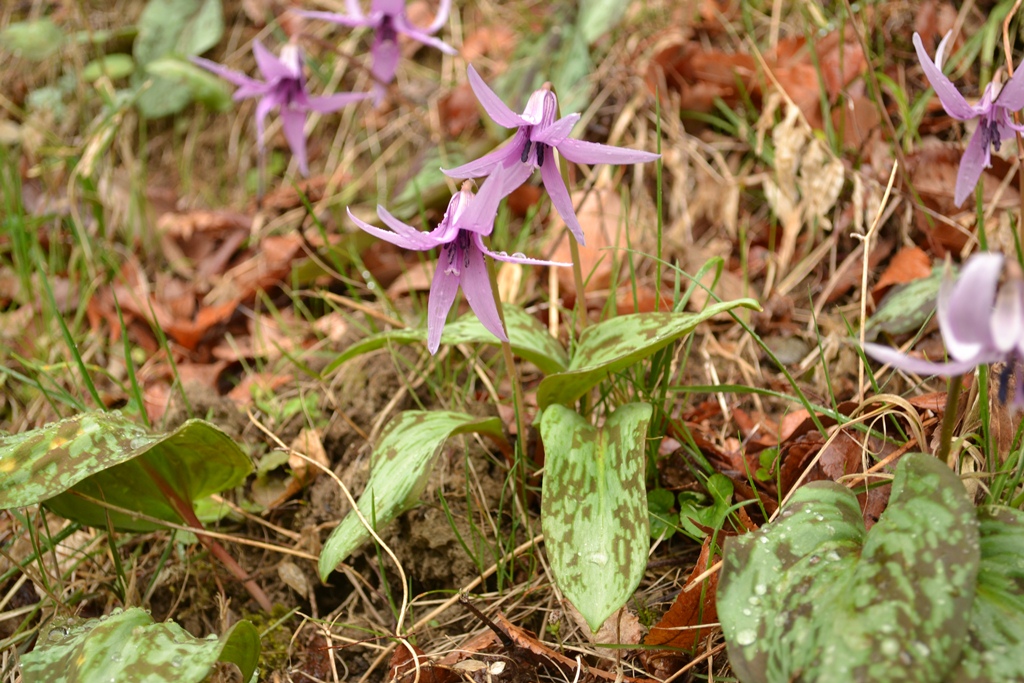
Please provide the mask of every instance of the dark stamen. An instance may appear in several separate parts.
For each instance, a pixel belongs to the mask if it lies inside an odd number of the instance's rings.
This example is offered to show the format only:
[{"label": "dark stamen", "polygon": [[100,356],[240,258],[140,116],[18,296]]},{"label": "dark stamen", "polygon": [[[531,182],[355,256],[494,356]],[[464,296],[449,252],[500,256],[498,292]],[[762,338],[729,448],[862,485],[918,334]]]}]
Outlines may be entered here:
[{"label": "dark stamen", "polygon": [[542,167],[544,162],[544,149],[547,146],[541,143],[537,143],[536,148],[537,157],[537,161],[538,167]]},{"label": "dark stamen", "polygon": [[998,377],[998,399],[1001,404],[1005,405],[1007,402],[1009,390],[1010,379],[1013,374],[1016,361],[1010,359],[1001,370]]},{"label": "dark stamen", "polygon": [[528,158],[531,146],[531,140],[527,139],[521,155],[521,162],[526,163]]},{"label": "dark stamen", "polygon": [[1001,137],[999,127],[997,121],[982,121],[980,125],[984,128],[981,132],[987,139],[987,144],[991,144],[993,149],[997,152],[1000,150],[1001,144]]}]

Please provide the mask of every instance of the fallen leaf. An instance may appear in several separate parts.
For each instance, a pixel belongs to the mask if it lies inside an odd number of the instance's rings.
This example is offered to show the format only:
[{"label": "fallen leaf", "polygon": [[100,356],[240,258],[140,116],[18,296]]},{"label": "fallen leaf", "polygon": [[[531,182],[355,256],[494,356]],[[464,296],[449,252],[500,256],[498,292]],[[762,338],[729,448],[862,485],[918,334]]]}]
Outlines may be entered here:
[{"label": "fallen leaf", "polygon": [[881,299],[891,286],[906,283],[930,276],[932,272],[932,262],[929,256],[919,247],[905,247],[895,254],[871,291],[872,298],[877,302]]}]

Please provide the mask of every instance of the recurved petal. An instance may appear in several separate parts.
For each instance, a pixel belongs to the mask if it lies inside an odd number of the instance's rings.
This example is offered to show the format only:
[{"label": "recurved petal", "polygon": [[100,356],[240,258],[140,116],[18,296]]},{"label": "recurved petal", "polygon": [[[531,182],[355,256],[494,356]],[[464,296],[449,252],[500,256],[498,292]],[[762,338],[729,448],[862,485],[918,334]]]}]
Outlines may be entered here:
[{"label": "recurved petal", "polygon": [[[298,14],[304,17],[309,18],[322,20],[341,25],[352,27],[365,27],[373,25],[374,21],[361,13],[357,14],[350,12],[350,15],[320,11],[297,10]],[[353,3],[356,9],[358,9],[358,3]]]},{"label": "recurved petal", "polygon": [[371,73],[380,84],[389,84],[394,78],[401,55],[397,42],[393,40],[384,40],[378,35],[375,39],[371,49],[372,60]]},{"label": "recurved petal", "polygon": [[428,350],[435,355],[439,347],[442,333],[449,312],[455,299],[460,284],[460,276],[454,272],[447,272],[445,263],[446,253],[442,252],[441,256],[437,262],[428,300]]},{"label": "recurved petal", "polygon": [[987,252],[973,255],[963,266],[955,284],[947,278],[943,280],[938,296],[937,316],[944,343],[949,354],[954,360],[976,362],[980,354],[995,348],[991,333],[991,322],[998,283],[1000,277],[1003,257],[999,253]]},{"label": "recurved petal", "polygon": [[372,97],[372,93],[339,93],[330,96],[312,97],[308,98],[308,105],[310,109],[322,113],[328,113],[336,111],[352,103]]},{"label": "recurved petal", "polygon": [[1024,283],[1019,280],[1013,279],[1002,285],[996,297],[995,306],[990,322],[992,337],[996,347],[1000,352],[1007,353],[1020,347],[1024,342]]},{"label": "recurved petal", "polygon": [[585,245],[585,238],[577,217],[569,194],[560,173],[555,159],[548,159],[548,162],[541,167],[542,180],[553,205],[568,227],[579,244]]},{"label": "recurved petal", "polygon": [[255,114],[257,129],[257,136],[258,146],[262,154],[265,147],[265,120],[271,109],[278,105],[274,98],[268,95],[259,100],[256,105]]},{"label": "recurved petal", "polygon": [[482,79],[471,64],[467,69],[468,80],[475,95],[487,114],[498,124],[507,128],[514,128],[528,124],[523,118],[513,112]]},{"label": "recurved petal", "polygon": [[211,72],[237,86],[241,88],[254,88],[261,91],[266,88],[266,84],[220,64],[204,58],[194,56],[189,58],[191,62]]},{"label": "recurved petal", "polygon": [[593,164],[603,163],[616,164],[628,164],[649,162],[658,159],[659,155],[654,153],[571,139],[566,139],[556,147],[565,158],[576,163]]},{"label": "recurved petal", "polygon": [[265,80],[270,81],[288,78],[295,78],[296,76],[288,66],[266,48],[259,39],[254,39],[252,45],[253,52],[259,69]]},{"label": "recurved petal", "polygon": [[309,171],[308,165],[306,141],[304,129],[306,117],[305,111],[300,111],[286,106],[281,108],[280,113],[283,131],[290,148],[297,161],[300,172],[303,176],[308,176]]},{"label": "recurved petal", "polygon": [[997,98],[996,102],[997,106],[1003,107],[1010,111],[1017,111],[1024,108],[1024,69],[1018,67],[1014,72],[1014,74],[1002,88]]},{"label": "recurved petal", "polygon": [[957,176],[954,195],[954,203],[958,208],[972,194],[985,168],[990,165],[991,148],[980,123],[972,135],[962,156]]},{"label": "recurved petal", "polygon": [[509,167],[515,164],[520,164],[520,160],[526,140],[524,131],[519,131],[508,145],[488,153],[478,159],[451,169],[441,169],[445,175],[455,178],[475,178],[490,174],[493,170],[505,167]]},{"label": "recurved petal", "polygon": [[500,261],[526,265],[551,266],[571,266],[572,262],[561,262],[538,259],[528,257],[522,254],[516,253],[510,255],[503,251],[497,252],[488,249],[483,243],[482,236],[478,234],[473,236],[477,247],[487,256]]},{"label": "recurved petal", "polygon": [[409,24],[403,17],[395,20],[395,29],[410,38],[425,45],[439,50],[447,54],[454,55],[459,52],[443,41],[428,34]]},{"label": "recurved petal", "polygon": [[502,341],[509,341],[502,325],[495,301],[482,251],[476,247],[475,243],[471,243],[464,253],[468,255],[468,264],[463,264],[461,279],[462,288],[465,296],[470,306],[484,327]]},{"label": "recurved petal", "polygon": [[485,179],[476,194],[472,195],[457,221],[459,228],[480,235],[489,235],[493,230],[495,220],[498,207],[502,199],[508,193],[504,193],[506,171],[502,169],[497,169]]},{"label": "recurved petal", "polygon": [[437,32],[447,21],[450,11],[452,3],[452,0],[441,0],[435,17],[433,21],[430,25],[423,29],[423,32],[430,34]]},{"label": "recurved petal", "polygon": [[[402,248],[423,251],[437,246],[437,242],[429,242],[429,233],[423,233],[415,230],[409,226],[402,225],[414,234],[403,231],[393,232],[372,226],[355,216],[350,209],[346,209],[349,217],[359,228],[370,234]],[[381,214],[382,208],[378,206],[378,214],[384,219]],[[386,220],[389,226],[395,228],[396,226]],[[397,222],[393,217],[387,214],[391,218]]]},{"label": "recurved petal", "polygon": [[940,100],[945,110],[953,117],[960,120],[967,120],[978,116],[980,112],[971,107],[949,78],[945,76],[927,54],[924,49],[920,36],[915,32],[913,36],[913,42],[920,62],[925,74]]},{"label": "recurved petal", "polygon": [[554,146],[557,146],[564,142],[571,131],[580,118],[580,114],[570,114],[558,120],[551,125],[540,130],[534,129],[534,134],[531,136],[534,141]]},{"label": "recurved petal", "polygon": [[420,250],[428,250],[449,242],[453,241],[458,234],[458,230],[450,225],[450,221],[443,221],[432,230],[424,232],[404,223],[391,214],[382,206],[378,205],[377,210],[378,217],[389,227],[403,237],[419,245],[413,248]]},{"label": "recurved petal", "polygon": [[904,371],[923,376],[943,376],[947,377],[966,373],[981,363],[981,359],[975,359],[942,363],[936,363],[906,355],[888,346],[870,343],[865,343],[863,348],[866,353],[879,362],[890,365]]}]

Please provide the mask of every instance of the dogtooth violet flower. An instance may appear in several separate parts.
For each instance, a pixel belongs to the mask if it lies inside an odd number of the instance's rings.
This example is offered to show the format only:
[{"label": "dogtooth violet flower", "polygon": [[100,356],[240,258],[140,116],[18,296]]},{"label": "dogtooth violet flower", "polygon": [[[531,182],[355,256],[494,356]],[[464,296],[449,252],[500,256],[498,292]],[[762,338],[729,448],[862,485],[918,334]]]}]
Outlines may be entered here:
[{"label": "dogtooth violet flower", "polygon": [[450,11],[451,0],[441,0],[436,17],[430,25],[420,30],[409,22],[406,13],[405,0],[372,0],[369,14],[363,14],[358,0],[346,0],[347,14],[316,11],[300,11],[301,16],[323,20],[350,27],[365,27],[374,29],[375,36],[371,49],[372,62],[370,71],[377,82],[378,100],[382,93],[382,86],[391,82],[394,78],[401,55],[396,36],[402,34],[416,41],[449,54],[457,54],[456,50],[433,36],[446,22]]},{"label": "dogtooth violet flower", "polygon": [[962,374],[980,365],[1003,362],[1007,365],[999,380],[999,397],[1005,403],[1010,372],[1016,373],[1016,388],[1011,403],[1016,408],[1024,407],[1024,382],[1019,363],[1024,359],[1024,280],[1016,263],[1011,263],[1007,269],[1008,275],[1000,286],[1004,257],[999,253],[985,252],[972,256],[964,265],[959,276],[955,281],[948,275],[942,281],[938,294],[937,318],[944,343],[951,361],[938,363],[907,356],[892,348],[876,344],[864,344],[864,351],[877,360],[914,374],[949,376]]},{"label": "dogtooth violet flower", "polygon": [[422,232],[402,222],[378,205],[377,215],[393,232],[375,227],[359,219],[348,210],[349,217],[363,230],[402,248],[424,251],[441,247],[428,298],[428,349],[433,355],[438,350],[444,325],[460,286],[470,306],[484,327],[502,341],[508,341],[495,301],[484,256],[511,263],[553,266],[566,266],[572,264],[532,259],[523,255],[492,251],[485,246],[482,238],[491,234],[499,202],[514,188],[507,186],[504,174],[497,173],[488,177],[475,195],[467,189],[468,183],[452,197],[440,225],[429,232]]},{"label": "dogtooth violet flower", "polygon": [[473,67],[468,66],[468,80],[482,107],[495,122],[503,127],[517,129],[511,143],[467,164],[443,171],[446,175],[456,178],[467,178],[484,176],[500,168],[509,169],[509,188],[515,188],[529,178],[535,169],[540,169],[542,181],[553,205],[580,244],[585,244],[584,236],[552,150],[556,150],[569,161],[585,164],[626,164],[646,162],[659,158],[658,154],[577,140],[568,137],[580,114],[571,114],[556,120],[557,102],[555,93],[547,89],[536,90],[530,97],[522,115],[515,114],[486,84]]},{"label": "dogtooth violet flower", "polygon": [[197,57],[190,58],[193,62],[237,86],[233,97],[236,101],[254,97],[259,98],[256,108],[256,115],[258,146],[262,155],[265,147],[264,134],[266,117],[273,108],[279,108],[285,137],[303,175],[308,175],[308,162],[304,128],[308,112],[330,113],[357,101],[370,97],[370,93],[342,93],[321,97],[310,97],[307,91],[300,48],[291,42],[283,46],[279,58],[273,54],[258,40],[253,40],[252,49],[259,69],[264,80],[254,79],[209,60]]},{"label": "dogtooth violet flower", "polygon": [[971,106],[941,69],[944,51],[952,33],[947,33],[938,46],[934,63],[924,50],[919,34],[914,32],[913,42],[923,70],[946,112],[955,119],[962,121],[978,119],[977,128],[971,136],[960,162],[954,194],[954,204],[959,207],[974,189],[984,169],[991,165],[991,149],[999,150],[1002,140],[1014,137],[1015,131],[1024,131],[1024,127],[1014,123],[1011,114],[1024,106],[1024,69],[1017,69],[1011,79],[1000,87],[1000,83],[992,82],[987,85],[979,102]]}]

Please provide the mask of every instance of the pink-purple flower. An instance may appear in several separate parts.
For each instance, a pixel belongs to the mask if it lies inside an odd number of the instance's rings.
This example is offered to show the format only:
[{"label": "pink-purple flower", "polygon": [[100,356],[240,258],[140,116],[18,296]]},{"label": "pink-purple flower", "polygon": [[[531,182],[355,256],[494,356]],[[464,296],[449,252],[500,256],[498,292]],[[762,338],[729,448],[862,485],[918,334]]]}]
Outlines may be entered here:
[{"label": "pink-purple flower", "polygon": [[974,189],[984,169],[990,166],[991,147],[998,151],[1002,140],[1014,137],[1016,131],[1024,131],[1024,127],[1014,123],[1011,114],[1024,106],[1024,69],[1017,69],[1011,79],[1004,85],[993,82],[987,85],[979,102],[971,106],[947,76],[942,73],[941,66],[946,45],[952,34],[948,33],[939,44],[934,63],[928,56],[923,47],[920,36],[915,32],[913,36],[913,43],[925,74],[936,93],[945,111],[952,117],[961,121],[978,119],[978,124],[963,154],[958,172],[954,195],[954,204],[959,207]]},{"label": "pink-purple flower", "polygon": [[316,11],[301,11],[301,15],[350,27],[364,27],[373,29],[375,35],[371,50],[372,62],[371,73],[377,82],[378,99],[383,92],[382,86],[391,82],[394,78],[401,55],[397,39],[399,33],[423,44],[450,54],[456,54],[456,50],[433,36],[446,22],[450,11],[451,0],[441,0],[436,17],[430,25],[421,29],[411,24],[406,15],[405,0],[372,0],[369,14],[363,14],[358,0],[346,0],[347,14]]},{"label": "pink-purple flower", "polygon": [[[1010,371],[1016,373],[1016,388],[1012,401],[1013,407],[1024,407],[1024,379],[1021,375],[1020,361],[1024,360],[1024,280],[1016,263],[1011,263],[1004,272],[1004,257],[999,253],[986,252],[973,255],[963,266],[956,281],[947,275],[940,286],[937,304],[937,318],[944,343],[951,361],[934,362],[905,355],[892,348],[876,344],[864,344],[865,351],[877,360],[914,374],[949,376],[962,374],[978,366],[999,362],[1006,362],[1006,370],[999,379],[1000,396],[1005,401]],[[1005,271],[1010,274],[1000,286],[1000,279]]]},{"label": "pink-purple flower", "polygon": [[206,59],[195,57],[190,58],[193,62],[232,83],[238,87],[233,96],[236,101],[253,97],[259,98],[256,108],[257,138],[261,155],[265,148],[264,134],[266,117],[272,109],[279,107],[283,131],[303,175],[308,175],[308,161],[304,129],[308,111],[330,113],[359,100],[369,97],[370,93],[343,93],[322,97],[310,97],[307,91],[300,48],[291,42],[282,47],[280,58],[276,57],[258,40],[254,40],[252,46],[257,65],[264,80],[257,80]]},{"label": "pink-purple flower", "polygon": [[350,218],[363,230],[402,248],[423,251],[441,247],[429,295],[428,308],[428,349],[433,355],[438,350],[444,325],[460,286],[470,306],[484,327],[502,341],[508,341],[496,305],[484,256],[511,263],[554,266],[571,264],[532,259],[523,255],[492,251],[485,246],[482,238],[491,234],[499,202],[509,191],[503,174],[497,172],[486,179],[476,196],[465,187],[452,197],[441,223],[430,232],[422,232],[402,222],[378,205],[377,215],[393,232],[375,227],[361,220],[348,211]]},{"label": "pink-purple flower", "polygon": [[444,170],[445,174],[455,178],[468,178],[484,176],[498,169],[508,169],[509,175],[507,182],[511,188],[518,187],[539,167],[543,183],[554,206],[579,243],[585,244],[583,232],[575,213],[571,199],[561,175],[553,149],[570,161],[585,164],[609,163],[614,164],[626,164],[647,162],[659,158],[659,154],[576,140],[568,137],[573,127],[580,118],[580,114],[571,114],[556,120],[557,102],[554,92],[547,89],[536,90],[531,96],[522,115],[515,114],[486,84],[473,67],[468,66],[468,77],[470,85],[487,114],[498,124],[507,128],[515,128],[516,132],[509,144],[474,161],[452,169]]}]

